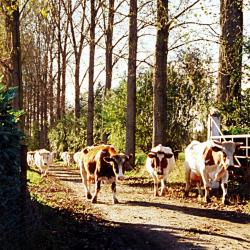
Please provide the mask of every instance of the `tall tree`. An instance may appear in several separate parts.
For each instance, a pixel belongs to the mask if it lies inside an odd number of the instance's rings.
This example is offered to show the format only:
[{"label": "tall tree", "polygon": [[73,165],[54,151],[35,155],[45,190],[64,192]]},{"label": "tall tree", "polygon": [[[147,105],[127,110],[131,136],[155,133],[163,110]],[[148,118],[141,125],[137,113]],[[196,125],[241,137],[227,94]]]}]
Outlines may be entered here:
[{"label": "tall tree", "polygon": [[[68,17],[70,21],[70,26],[72,42],[75,60],[75,70],[74,74],[75,80],[75,116],[76,118],[80,118],[80,86],[81,88],[80,79],[80,66],[81,58],[84,46],[85,36],[85,30],[86,12],[85,14],[86,6],[86,0],[80,1],[76,1],[74,6],[72,6],[72,0],[68,0]],[[82,9],[82,17],[80,20],[80,27],[74,23],[73,15],[78,8],[79,5]],[[77,34],[80,29],[79,36],[79,40],[77,41],[78,34],[77,36]]]},{"label": "tall tree", "polygon": [[13,104],[14,108],[19,109],[23,109],[23,93],[22,78],[21,59],[21,55],[20,32],[20,22],[19,1],[14,0],[12,1],[6,1],[1,2],[1,8],[5,15],[5,26],[7,35],[6,44],[10,52],[10,59],[6,65],[8,69],[7,73],[10,74],[6,78],[10,86],[14,86],[18,88],[17,96],[14,100]]},{"label": "tall tree", "polygon": [[243,29],[243,14],[242,10],[243,0],[221,0],[220,11],[220,20],[221,32],[219,54],[219,63],[218,86],[218,102],[230,101],[234,98],[240,100],[241,91],[242,57],[242,51]]},{"label": "tall tree", "polygon": [[89,60],[89,76],[88,97],[88,104],[87,125],[87,145],[92,145],[93,143],[93,132],[94,112],[94,72],[95,44],[95,28],[96,24],[95,21],[96,13],[95,4],[95,0],[91,0],[90,3],[91,4],[90,9],[91,14],[90,31],[90,39]]},{"label": "tall tree", "polygon": [[111,88],[112,76],[112,70],[113,66],[112,59],[113,43],[112,45],[113,35],[114,17],[114,0],[109,0],[108,13],[108,22],[106,32],[106,45],[105,52],[106,70],[106,77],[105,88],[105,92]]},{"label": "tall tree", "polygon": [[167,63],[168,41],[169,32],[168,21],[168,0],[157,0],[157,35],[156,39],[155,64],[154,83],[153,88],[153,146],[154,146],[160,143],[165,145],[166,139],[166,94],[167,72]]},{"label": "tall tree", "polygon": [[[137,42],[138,38],[137,31],[137,0],[130,0],[130,10],[129,15],[130,19],[129,24],[129,52],[128,67],[127,100],[127,110],[126,133],[126,154],[131,154],[135,155],[135,145],[136,137],[135,139],[136,129],[136,70],[137,48]],[[133,162],[134,164],[134,159]]]}]

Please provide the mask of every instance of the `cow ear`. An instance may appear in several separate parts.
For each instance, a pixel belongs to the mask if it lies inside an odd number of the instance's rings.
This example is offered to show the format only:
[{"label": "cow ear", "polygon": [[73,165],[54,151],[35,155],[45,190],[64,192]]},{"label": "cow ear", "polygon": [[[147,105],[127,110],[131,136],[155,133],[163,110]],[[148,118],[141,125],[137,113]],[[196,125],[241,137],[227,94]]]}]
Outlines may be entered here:
[{"label": "cow ear", "polygon": [[148,155],[149,158],[153,158],[156,157],[157,154],[153,152],[150,152]]},{"label": "cow ear", "polygon": [[165,153],[165,157],[168,158],[170,158],[174,155],[171,153]]},{"label": "cow ear", "polygon": [[130,153],[128,157],[127,155],[127,160],[128,160],[132,159],[133,155],[132,152],[131,155]]}]

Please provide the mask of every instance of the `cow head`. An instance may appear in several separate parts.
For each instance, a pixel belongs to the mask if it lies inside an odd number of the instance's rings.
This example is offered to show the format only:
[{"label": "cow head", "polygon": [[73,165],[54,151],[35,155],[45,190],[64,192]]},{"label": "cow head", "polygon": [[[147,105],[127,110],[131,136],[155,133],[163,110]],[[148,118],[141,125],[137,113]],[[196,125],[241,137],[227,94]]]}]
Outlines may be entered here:
[{"label": "cow head", "polygon": [[236,143],[231,141],[227,141],[221,142],[214,141],[211,147],[213,159],[216,165],[220,165],[224,167],[226,169],[229,167],[233,167],[234,165],[234,156],[240,146],[240,143]]},{"label": "cow head", "polygon": [[48,165],[50,164],[52,159],[51,152],[50,152],[46,150],[42,150],[38,151],[41,158],[42,165],[46,166],[50,166]]},{"label": "cow head", "polygon": [[160,152],[150,152],[148,155],[148,157],[152,159],[152,168],[154,168],[159,178],[160,176],[160,178],[164,175],[166,168],[167,170],[168,163],[168,159],[170,159],[173,155],[173,153],[167,153],[159,151]]},{"label": "cow head", "polygon": [[122,180],[124,179],[124,175],[123,174],[124,170],[128,167],[129,161],[131,159],[132,155],[127,156],[127,155],[121,153],[119,154],[113,155],[108,157],[104,157],[104,161],[105,161],[112,165],[114,173],[115,173],[116,177],[118,180]]}]

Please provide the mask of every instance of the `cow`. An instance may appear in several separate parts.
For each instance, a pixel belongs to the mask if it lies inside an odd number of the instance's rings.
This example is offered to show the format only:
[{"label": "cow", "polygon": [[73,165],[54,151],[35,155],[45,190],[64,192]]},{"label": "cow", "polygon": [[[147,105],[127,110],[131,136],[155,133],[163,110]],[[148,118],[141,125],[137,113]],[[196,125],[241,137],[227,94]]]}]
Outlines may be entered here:
[{"label": "cow", "polygon": [[34,166],[34,159],[35,151],[28,151],[27,154],[27,162],[28,166],[31,166],[29,167]]},{"label": "cow", "polygon": [[[221,142],[209,140],[205,142],[193,141],[186,147],[185,152],[185,172],[186,184],[184,196],[188,196],[191,184],[192,181],[196,180],[197,182],[201,181],[204,187],[205,191],[204,202],[206,203],[210,201],[209,192],[211,188],[218,188],[220,182],[223,193],[222,198],[222,204],[228,204],[227,195],[227,186],[229,175],[228,171],[228,167],[234,166],[234,155],[240,146],[240,143],[236,143],[231,141],[227,141]],[[199,192],[201,195],[201,191],[199,187]]]},{"label": "cow", "polygon": [[74,153],[73,158],[74,161],[78,167],[80,167],[81,161],[81,151],[76,151],[78,152]]},{"label": "cow", "polygon": [[48,170],[50,165],[52,164],[53,160],[53,156],[51,152],[45,149],[40,149],[35,151],[34,159],[34,163],[38,168],[40,170],[41,176],[46,176]]},{"label": "cow", "polygon": [[69,167],[72,163],[73,164],[74,161],[73,156],[74,154],[72,152],[64,151],[66,152],[62,152],[60,155],[61,158],[66,165],[67,166]]},{"label": "cow", "polygon": [[[165,194],[166,188],[166,180],[168,176],[171,172],[175,166],[175,159],[174,154],[171,148],[170,147],[166,147],[159,144],[151,149],[147,156],[146,163],[145,167],[149,174],[153,177],[154,183],[154,195],[157,196],[162,196]],[[158,184],[160,181],[161,183],[161,190],[159,195]]]},{"label": "cow", "polygon": [[[119,203],[116,197],[116,181],[124,179],[123,171],[124,171],[132,155],[128,156],[119,152],[119,155],[112,145],[107,145],[103,144],[101,145],[93,146],[83,149],[81,153],[80,168],[80,172],[82,180],[85,190],[87,199],[92,199],[91,202],[93,203],[97,203],[97,196],[99,192],[101,187],[101,183],[106,183],[111,184],[111,187],[113,195],[113,204]],[[95,191],[93,197],[90,192],[90,186],[91,182],[95,182]]]}]

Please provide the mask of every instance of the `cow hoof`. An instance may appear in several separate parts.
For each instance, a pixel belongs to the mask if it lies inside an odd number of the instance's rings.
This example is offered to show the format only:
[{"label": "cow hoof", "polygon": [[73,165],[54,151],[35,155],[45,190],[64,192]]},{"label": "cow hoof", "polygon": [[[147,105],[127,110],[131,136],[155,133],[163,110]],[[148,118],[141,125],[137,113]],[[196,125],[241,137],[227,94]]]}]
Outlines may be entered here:
[{"label": "cow hoof", "polygon": [[209,198],[204,198],[204,203],[210,203],[211,201],[211,199]]},{"label": "cow hoof", "polygon": [[222,200],[223,205],[230,205],[230,203],[228,199],[227,199],[223,201]]},{"label": "cow hoof", "polygon": [[118,199],[114,199],[113,202],[113,204],[118,204],[119,203]]},{"label": "cow hoof", "polygon": [[165,196],[166,192],[166,189],[164,189],[160,192],[160,196]]},{"label": "cow hoof", "polygon": [[183,194],[183,198],[188,198],[188,192],[184,192]]},{"label": "cow hoof", "polygon": [[91,201],[93,204],[96,203],[97,203],[97,198],[95,196]]},{"label": "cow hoof", "polygon": [[89,192],[87,195],[87,199],[91,199],[92,197],[92,196]]}]

